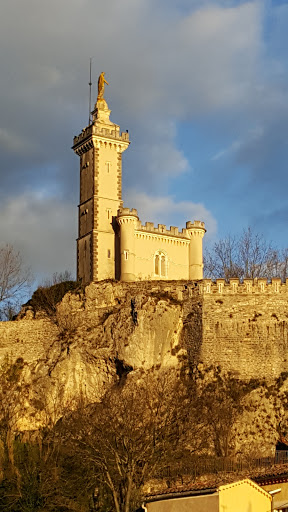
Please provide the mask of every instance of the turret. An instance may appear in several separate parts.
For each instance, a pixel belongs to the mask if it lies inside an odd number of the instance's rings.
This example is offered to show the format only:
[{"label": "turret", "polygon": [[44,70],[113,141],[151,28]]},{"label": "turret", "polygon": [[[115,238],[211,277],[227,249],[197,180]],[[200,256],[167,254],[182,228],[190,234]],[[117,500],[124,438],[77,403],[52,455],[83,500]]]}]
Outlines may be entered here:
[{"label": "turret", "polygon": [[120,208],[117,213],[117,221],[120,227],[120,255],[121,261],[121,281],[135,281],[135,230],[138,220],[138,213],[136,209]]},{"label": "turret", "polygon": [[189,260],[189,280],[199,280],[203,279],[203,245],[202,241],[206,231],[204,222],[198,221],[194,221],[194,223],[190,222],[186,222],[186,228],[188,232],[190,237]]}]

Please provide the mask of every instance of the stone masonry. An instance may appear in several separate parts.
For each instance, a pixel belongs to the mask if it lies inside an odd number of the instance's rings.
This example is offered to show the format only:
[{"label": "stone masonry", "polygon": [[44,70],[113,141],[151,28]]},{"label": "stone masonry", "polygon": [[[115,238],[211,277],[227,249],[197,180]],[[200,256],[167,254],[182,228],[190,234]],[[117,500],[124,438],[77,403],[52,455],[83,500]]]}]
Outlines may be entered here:
[{"label": "stone masonry", "polygon": [[[288,286],[277,278],[268,283],[264,279],[245,280],[243,284],[236,280],[231,280],[229,284],[220,279],[215,282],[208,280],[199,281],[141,282],[127,283],[106,281],[90,284],[82,295],[66,294],[59,309],[65,312],[65,322],[69,324],[73,318],[73,331],[70,336],[75,349],[81,345],[91,354],[104,349],[113,357],[118,357],[127,365],[135,369],[143,367],[175,365],[188,360],[192,366],[202,361],[206,365],[218,365],[242,379],[278,377],[283,372],[288,372],[287,350],[288,346]],[[0,357],[3,361],[5,354],[14,358],[23,357],[25,361],[35,363],[40,359],[45,359],[48,348],[58,343],[59,328],[47,319],[32,319],[29,311],[28,317],[18,321],[0,323],[1,346]]]}]

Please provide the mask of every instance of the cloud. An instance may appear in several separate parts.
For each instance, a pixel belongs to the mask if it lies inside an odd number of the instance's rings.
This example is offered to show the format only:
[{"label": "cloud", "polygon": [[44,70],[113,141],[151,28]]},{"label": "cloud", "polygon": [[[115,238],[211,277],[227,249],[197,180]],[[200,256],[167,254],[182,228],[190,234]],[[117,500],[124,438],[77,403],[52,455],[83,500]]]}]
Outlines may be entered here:
[{"label": "cloud", "polygon": [[216,220],[203,204],[186,201],[177,201],[171,196],[153,196],[137,192],[134,190],[129,190],[126,194],[125,206],[136,207],[138,210],[139,217],[142,223],[149,222],[172,224],[174,225],[178,221],[178,227],[181,228],[185,227],[187,221],[201,220],[205,222],[208,236],[213,236],[217,230],[217,224]]},{"label": "cloud", "polygon": [[[88,123],[89,56],[93,55],[93,97],[95,101],[97,76],[104,69],[110,85],[106,89],[106,98],[112,111],[111,119],[120,124],[123,130],[129,129],[132,144],[123,157],[124,194],[129,204],[138,208],[143,219],[182,225],[189,219],[199,218],[207,223],[208,234],[216,232],[215,211],[219,226],[227,222],[227,216],[236,223],[243,221],[243,208],[235,198],[235,193],[247,199],[246,213],[251,208],[259,208],[259,197],[267,199],[277,175],[282,184],[281,193],[287,188],[283,140],[288,126],[287,69],[276,48],[286,48],[287,11],[277,11],[269,28],[269,42],[263,28],[268,3],[258,1],[190,0],[111,0],[102,3],[91,0],[50,0],[49,4],[35,0],[4,0],[0,22],[1,85],[0,94],[0,151],[1,214],[10,224],[0,221],[1,240],[8,241],[19,240],[38,272],[60,270],[74,264],[74,245],[79,163],[71,151],[72,138]],[[190,189],[198,202],[182,201]],[[239,177],[244,166],[247,171],[242,181]],[[256,178],[253,187],[247,176]]]},{"label": "cloud", "polygon": [[10,131],[0,127],[0,147],[4,150],[11,153],[17,153],[29,155],[37,150],[37,146],[33,142],[33,141],[29,139],[24,136],[19,136],[15,133],[11,132]]},{"label": "cloud", "polygon": [[259,126],[249,130],[245,137],[246,138],[236,140],[231,143],[228,147],[217,152],[211,159],[212,161],[216,161],[224,157],[230,156],[236,153],[240,153],[243,148],[249,145],[253,144],[261,139],[264,133],[264,128]]},{"label": "cloud", "polygon": [[[261,52],[261,10],[258,3],[246,2],[245,4],[231,8],[205,5],[184,15],[178,15],[173,18],[165,17],[160,22],[157,16],[157,12],[149,26],[149,39],[144,44],[141,36],[145,21],[138,28],[138,37],[133,46],[128,49],[129,60],[123,63],[121,70],[116,68],[119,86],[119,95],[130,110],[129,114],[135,115],[135,111],[145,116],[145,112],[170,115],[179,119],[206,112],[218,108],[228,108],[243,99],[257,78],[259,53]],[[129,31],[121,35],[124,40],[130,35]],[[134,62],[133,69],[126,69],[130,62]],[[135,52],[142,56],[138,60]]]},{"label": "cloud", "polygon": [[36,194],[25,194],[17,196],[0,205],[0,240],[14,245],[16,249],[21,251],[25,262],[36,276],[51,276],[54,272],[68,270],[75,272],[76,230],[76,206],[53,198],[48,198],[44,192]]}]

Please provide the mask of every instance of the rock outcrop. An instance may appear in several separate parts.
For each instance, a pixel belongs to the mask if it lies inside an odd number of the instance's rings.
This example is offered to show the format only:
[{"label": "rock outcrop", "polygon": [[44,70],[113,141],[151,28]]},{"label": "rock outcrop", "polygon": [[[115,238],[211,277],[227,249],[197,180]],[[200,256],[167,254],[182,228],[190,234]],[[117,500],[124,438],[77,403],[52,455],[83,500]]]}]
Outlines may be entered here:
[{"label": "rock outcrop", "polygon": [[[91,284],[83,290],[66,294],[57,308],[57,312],[54,318],[26,308],[15,322],[0,322],[0,361],[4,364],[18,362],[21,366],[15,430],[35,430],[60,418],[65,407],[73,408],[80,398],[93,402],[101,399],[108,387],[125,380],[128,373],[146,371],[151,369],[188,367],[193,370],[201,361],[206,365],[221,365],[224,371],[229,371],[241,378],[264,378],[271,383],[271,371],[266,376],[265,367],[257,367],[257,360],[236,363],[241,354],[241,341],[237,333],[233,332],[226,344],[223,336],[215,335],[215,346],[212,347],[212,330],[216,322],[215,330],[231,321],[231,293],[227,299],[222,291],[220,300],[218,290],[207,297],[202,283],[168,282],[150,282],[126,283],[106,281]],[[243,418],[238,421],[235,444],[249,454],[253,446],[256,452],[271,454],[278,438],[279,422],[285,421],[287,404],[285,378],[274,398],[263,383],[248,396]],[[243,295],[241,299],[248,316],[249,300],[255,317],[255,299]],[[243,341],[245,353],[248,343],[253,344],[253,332],[260,333],[256,330],[253,321],[250,336]],[[269,306],[269,297],[265,296],[266,310]],[[233,346],[236,342],[238,351],[233,355]],[[281,361],[281,354],[275,348],[274,352]],[[219,317],[218,327],[215,319],[216,309]],[[263,327],[265,319],[263,314],[260,318]],[[273,295],[273,308],[277,306]],[[274,365],[279,374],[278,363]],[[271,343],[278,344],[274,337]],[[243,372],[239,374],[240,365]]]}]

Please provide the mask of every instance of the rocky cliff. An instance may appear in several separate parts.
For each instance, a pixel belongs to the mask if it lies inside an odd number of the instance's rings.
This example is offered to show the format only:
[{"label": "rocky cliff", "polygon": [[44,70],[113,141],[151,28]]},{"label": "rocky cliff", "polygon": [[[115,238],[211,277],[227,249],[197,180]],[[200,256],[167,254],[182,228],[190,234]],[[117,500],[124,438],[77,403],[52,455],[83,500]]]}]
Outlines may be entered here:
[{"label": "rocky cliff", "polygon": [[[223,333],[231,319],[231,307],[235,323],[235,297],[221,292],[221,298],[217,287],[211,295],[211,289],[206,293],[202,283],[168,282],[151,282],[125,283],[106,281],[91,284],[84,290],[66,294],[57,309],[56,318],[50,318],[27,307],[17,321],[0,323],[0,361],[4,364],[17,362],[21,369],[17,420],[14,427],[21,430],[32,430],[58,419],[65,407],[73,407],[73,403],[83,397],[90,401],[99,400],[107,388],[117,381],[124,381],[130,372],[142,372],[151,369],[183,366],[193,368],[201,362],[205,364],[222,365],[242,378],[265,377],[271,380],[271,373],[255,361],[255,350],[253,361],[241,359],[241,347],[247,352],[247,344],[259,346],[259,329],[255,329],[254,320],[248,338],[245,326],[245,340],[241,341],[241,319],[238,314],[238,330],[231,331],[226,343]],[[264,386],[252,392],[253,405],[247,406],[243,423],[238,425],[237,436],[240,444],[247,447],[248,452],[253,444],[257,452],[261,447],[261,436],[264,441],[266,453],[274,449],[277,440],[279,423],[285,416],[286,391],[285,378],[273,400]],[[237,299],[245,310],[245,322],[250,325],[248,317],[264,307],[258,296],[258,302],[249,293]],[[274,338],[269,342],[274,345],[275,363],[268,362],[280,375],[282,355],[279,350],[278,340]],[[277,296],[272,295],[273,311],[277,306]],[[263,301],[268,309],[269,295]],[[255,403],[259,411],[259,419],[255,413]],[[285,307],[283,296],[281,297],[282,311]],[[266,320],[275,323],[275,316]],[[264,331],[265,314],[261,320]],[[284,327],[278,331],[286,336]],[[252,438],[257,433],[258,443]],[[257,337],[253,341],[253,331]],[[234,354],[233,346],[238,346]]]}]

